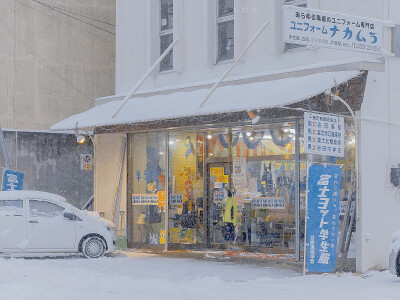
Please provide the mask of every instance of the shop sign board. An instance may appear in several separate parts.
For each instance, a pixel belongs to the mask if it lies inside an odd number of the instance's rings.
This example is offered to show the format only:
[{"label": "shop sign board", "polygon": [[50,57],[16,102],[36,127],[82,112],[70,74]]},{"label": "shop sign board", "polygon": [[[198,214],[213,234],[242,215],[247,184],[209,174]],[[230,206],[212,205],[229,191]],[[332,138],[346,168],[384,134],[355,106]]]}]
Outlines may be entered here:
[{"label": "shop sign board", "polygon": [[179,194],[173,193],[171,195],[170,193],[169,199],[170,197],[170,201],[169,204],[172,205],[182,205],[183,203],[183,194]]},{"label": "shop sign board", "polygon": [[285,209],[285,197],[256,197],[252,198],[251,204],[253,209]]},{"label": "shop sign board", "polygon": [[6,191],[21,190],[23,189],[23,185],[24,175],[23,173],[11,170],[5,169],[3,175],[3,180],[2,191]]},{"label": "shop sign board", "polygon": [[223,202],[223,201],[225,198],[225,193],[223,192],[214,192],[214,202],[219,203]]},{"label": "shop sign board", "polygon": [[344,156],[344,117],[330,115],[305,112],[304,115],[304,150],[306,153],[342,157]]},{"label": "shop sign board", "polygon": [[158,194],[133,194],[132,197],[132,205],[158,205]]},{"label": "shop sign board", "polygon": [[307,210],[308,214],[307,225],[307,240],[308,244],[307,253],[307,267],[309,272],[333,272],[336,266],[336,258],[338,234],[339,213],[340,199],[341,167],[330,165],[311,165],[308,174],[308,201]]},{"label": "shop sign board", "polygon": [[284,42],[296,44],[314,46],[359,52],[369,53],[379,55],[383,55],[385,51],[383,46],[384,26],[381,20],[355,16],[334,12],[311,9],[293,6],[283,6],[283,22]]}]

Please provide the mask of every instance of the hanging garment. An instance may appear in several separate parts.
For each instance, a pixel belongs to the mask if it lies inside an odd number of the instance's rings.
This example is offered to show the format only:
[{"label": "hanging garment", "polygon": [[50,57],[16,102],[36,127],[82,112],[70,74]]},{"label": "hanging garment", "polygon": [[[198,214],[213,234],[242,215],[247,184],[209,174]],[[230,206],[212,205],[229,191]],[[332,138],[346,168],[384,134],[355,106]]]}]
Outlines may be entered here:
[{"label": "hanging garment", "polygon": [[226,223],[232,223],[236,228],[238,221],[238,210],[236,202],[234,196],[227,198],[224,204],[223,218],[223,222]]}]

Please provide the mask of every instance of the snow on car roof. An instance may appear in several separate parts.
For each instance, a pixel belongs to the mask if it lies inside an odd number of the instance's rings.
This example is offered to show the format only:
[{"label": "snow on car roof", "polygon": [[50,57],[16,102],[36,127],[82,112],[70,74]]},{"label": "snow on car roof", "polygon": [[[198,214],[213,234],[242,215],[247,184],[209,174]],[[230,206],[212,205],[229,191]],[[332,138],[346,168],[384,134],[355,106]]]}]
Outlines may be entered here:
[{"label": "snow on car roof", "polygon": [[19,200],[22,198],[27,198],[27,197],[31,198],[46,199],[55,201],[60,202],[66,202],[66,200],[64,197],[51,193],[39,191],[27,190],[24,190],[20,191],[0,191],[0,199],[3,200]]}]

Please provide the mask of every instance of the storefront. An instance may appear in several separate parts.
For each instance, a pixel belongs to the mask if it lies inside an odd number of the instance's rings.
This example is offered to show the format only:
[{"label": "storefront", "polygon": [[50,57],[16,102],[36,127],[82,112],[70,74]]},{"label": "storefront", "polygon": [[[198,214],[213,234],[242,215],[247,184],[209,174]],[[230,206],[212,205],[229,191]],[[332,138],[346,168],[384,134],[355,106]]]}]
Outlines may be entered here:
[{"label": "storefront", "polygon": [[[202,250],[207,249],[279,254],[299,261],[303,255],[307,180],[307,161],[342,165],[340,229],[349,196],[355,192],[355,134],[354,121],[344,106],[330,103],[325,97],[324,90],[338,91],[355,111],[360,110],[367,72],[325,73],[327,85],[314,86],[324,76],[314,75],[297,78],[239,85],[233,87],[252,95],[248,104],[236,100],[244,99],[240,93],[235,94],[232,87],[221,87],[216,102],[222,99],[234,107],[227,109],[220,102],[217,108],[210,106],[204,114],[189,111],[201,101],[207,89],[193,92],[150,96],[133,100],[135,104],[128,104],[120,119],[113,120],[112,115],[117,107],[114,102],[107,102],[63,122],[84,128],[92,126],[98,139],[96,153],[97,210],[107,212],[113,204],[110,197],[116,185],[110,184],[115,176],[110,173],[110,166],[114,165],[112,157],[119,156],[119,151],[113,149],[116,135],[127,141],[120,146],[126,150],[124,189],[126,193],[122,200],[126,209],[126,234],[129,247],[143,249],[176,250]],[[343,158],[307,154],[304,148],[304,114],[308,112],[316,112],[345,116],[345,152]],[[307,85],[301,88],[296,96],[289,90],[281,89],[289,80]],[[279,95],[287,100],[272,99],[268,105],[263,104],[265,92],[260,89],[260,84],[269,93]],[[259,117],[258,122],[252,122],[249,110]],[[179,113],[173,112],[167,105],[173,106]],[[144,116],[152,109],[153,115],[149,117]],[[352,247],[350,258],[356,258]],[[233,193],[234,199],[228,197],[228,191]],[[356,231],[355,223],[351,230]]]},{"label": "storefront", "polygon": [[[262,125],[200,126],[193,128],[181,128],[128,134],[128,195],[132,195],[132,204],[128,210],[128,239],[132,247],[138,248],[197,249],[230,249],[268,253],[300,255],[303,248],[307,157],[304,152],[303,141],[303,120],[300,116],[269,121]],[[343,179],[347,184],[354,162],[354,140],[350,121],[347,136],[346,155]],[[233,192],[235,200],[231,205],[227,203],[228,190]],[[343,196],[351,188],[343,184]],[[327,162],[332,162],[333,157],[326,157]]]}]

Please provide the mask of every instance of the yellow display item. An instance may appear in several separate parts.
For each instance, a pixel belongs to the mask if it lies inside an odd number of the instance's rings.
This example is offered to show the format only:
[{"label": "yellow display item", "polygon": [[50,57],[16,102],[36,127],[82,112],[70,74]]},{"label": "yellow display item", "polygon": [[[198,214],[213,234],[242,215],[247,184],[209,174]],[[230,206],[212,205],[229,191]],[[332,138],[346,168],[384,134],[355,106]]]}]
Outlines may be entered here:
[{"label": "yellow display item", "polygon": [[161,230],[160,232],[159,243],[161,244],[165,244],[165,230]]},{"label": "yellow display item", "polygon": [[[238,209],[235,198],[233,196],[228,198],[224,202],[223,221],[226,223],[232,223],[236,228],[238,221]],[[233,219],[232,216],[232,208],[233,210]]]},{"label": "yellow display item", "polygon": [[170,229],[170,242],[173,243],[179,243],[180,241],[181,229],[178,227],[174,227]]}]

